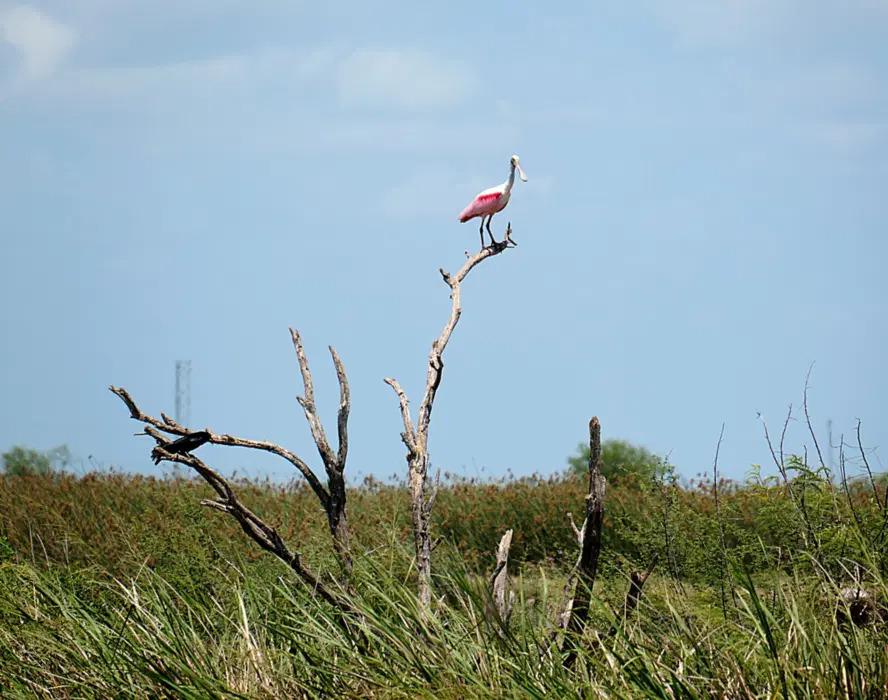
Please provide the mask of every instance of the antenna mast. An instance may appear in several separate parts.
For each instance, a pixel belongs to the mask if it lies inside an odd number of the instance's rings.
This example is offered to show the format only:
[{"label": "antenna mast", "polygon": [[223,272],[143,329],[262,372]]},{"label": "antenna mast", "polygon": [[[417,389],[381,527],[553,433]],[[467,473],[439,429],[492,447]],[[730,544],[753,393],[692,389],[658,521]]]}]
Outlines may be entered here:
[{"label": "antenna mast", "polygon": [[190,423],[191,395],[191,360],[177,360],[175,367],[175,421],[181,425],[188,427]]}]

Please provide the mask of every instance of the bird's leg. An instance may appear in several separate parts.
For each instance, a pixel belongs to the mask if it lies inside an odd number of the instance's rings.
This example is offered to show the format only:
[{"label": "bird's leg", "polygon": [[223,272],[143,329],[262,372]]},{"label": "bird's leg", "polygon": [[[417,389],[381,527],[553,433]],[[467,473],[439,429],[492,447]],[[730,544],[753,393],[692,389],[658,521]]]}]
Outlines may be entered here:
[{"label": "bird's leg", "polygon": [[484,229],[484,218],[483,214],[480,218],[481,222],[481,224],[479,228],[479,232],[481,240],[481,244],[482,250],[485,246],[484,241],[484,237],[483,233]]},{"label": "bird's leg", "polygon": [[495,245],[498,243],[497,242],[494,238],[490,228],[490,224],[492,220],[493,214],[491,214],[488,218],[486,228],[491,240],[491,245]]}]

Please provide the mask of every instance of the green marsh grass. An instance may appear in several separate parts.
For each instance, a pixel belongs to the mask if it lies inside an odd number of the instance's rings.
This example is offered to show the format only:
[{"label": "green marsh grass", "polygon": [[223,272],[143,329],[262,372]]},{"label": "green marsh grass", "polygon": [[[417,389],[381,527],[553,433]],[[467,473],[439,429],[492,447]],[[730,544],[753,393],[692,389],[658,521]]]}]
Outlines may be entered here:
[{"label": "green marsh grass", "polygon": [[[605,549],[586,636],[574,669],[564,670],[557,648],[547,644],[575,547],[563,512],[581,512],[583,483],[570,477],[487,483],[455,482],[442,489],[436,523],[445,540],[435,552],[435,614],[422,614],[415,597],[405,495],[400,487],[375,484],[351,491],[350,514],[356,538],[355,603],[368,644],[361,651],[337,623],[334,612],[301,587],[287,569],[249,544],[234,523],[197,505],[206,490],[197,482],[108,475],[0,478],[0,696],[14,698],[212,698],[359,697],[411,698],[688,697],[885,697],[888,686],[888,632],[883,621],[859,628],[838,619],[839,589],[858,581],[876,600],[887,601],[882,511],[864,484],[854,484],[850,498],[824,480],[806,494],[813,543],[803,546],[798,514],[782,486],[758,483],[724,486],[722,506],[727,545],[727,609],[719,596],[718,529],[708,484],[674,489],[668,522],[673,531],[670,565],[663,551],[662,491],[642,484],[615,484],[608,494]],[[336,571],[321,512],[303,488],[254,483],[240,485],[252,507],[277,526],[318,571]],[[488,581],[495,543],[506,526],[517,531],[510,565],[517,602],[508,628],[492,616]],[[623,623],[620,613],[630,570],[640,568],[655,551],[663,555],[633,616]]]}]

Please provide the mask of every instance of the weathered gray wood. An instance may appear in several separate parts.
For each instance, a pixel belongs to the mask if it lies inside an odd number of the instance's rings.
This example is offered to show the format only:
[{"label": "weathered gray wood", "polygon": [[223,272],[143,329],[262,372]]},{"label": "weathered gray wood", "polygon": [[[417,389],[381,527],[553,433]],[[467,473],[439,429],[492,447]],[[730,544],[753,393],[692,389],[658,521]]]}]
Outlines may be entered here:
[{"label": "weathered gray wood", "polygon": [[435,398],[442,379],[444,363],[443,354],[462,313],[461,294],[461,284],[472,269],[484,260],[494,256],[515,245],[511,238],[511,227],[509,223],[504,240],[483,248],[477,253],[467,256],[467,260],[454,276],[440,268],[443,280],[450,288],[451,308],[449,317],[438,337],[433,341],[428,358],[426,385],[417,415],[415,425],[411,417],[408,398],[396,379],[388,377],[383,380],[395,391],[398,398],[404,429],[400,435],[407,449],[406,459],[408,466],[408,485],[411,497],[411,511],[418,580],[418,594],[420,605],[427,610],[431,603],[431,556],[432,546],[430,528],[431,513],[434,502],[435,488],[431,486],[428,476],[429,459],[428,444],[430,421]]},{"label": "weathered gray wood", "polygon": [[324,506],[335,551],[345,579],[350,578],[353,565],[350,547],[350,536],[346,511],[347,497],[345,486],[344,471],[348,448],[347,426],[350,409],[350,392],[343,363],[333,347],[329,347],[340,389],[340,403],[338,412],[337,429],[339,442],[338,451],[334,452],[330,445],[316,409],[311,373],[298,331],[291,327],[290,332],[303,380],[304,396],[296,398],[302,407],[327,475],[328,487],[328,498]]},{"label": "weathered gray wood", "polygon": [[508,558],[514,530],[509,529],[503,535],[497,548],[496,557],[496,565],[492,581],[493,597],[499,619],[504,626],[508,625],[512,609],[512,593],[510,589],[510,580],[508,572]]}]

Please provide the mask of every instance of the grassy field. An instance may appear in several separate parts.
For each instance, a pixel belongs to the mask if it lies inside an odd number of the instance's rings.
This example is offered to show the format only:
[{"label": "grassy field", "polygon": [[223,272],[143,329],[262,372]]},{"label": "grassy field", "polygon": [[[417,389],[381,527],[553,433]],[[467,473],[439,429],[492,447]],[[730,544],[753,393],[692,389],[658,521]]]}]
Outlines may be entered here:
[{"label": "grassy field", "polygon": [[[303,588],[282,564],[258,550],[229,518],[198,505],[209,490],[197,481],[112,475],[0,477],[0,694],[4,697],[574,697],[885,697],[888,686],[888,632],[876,605],[866,626],[850,625],[838,591],[860,584],[875,601],[888,601],[884,486],[864,479],[845,487],[797,464],[791,492],[781,483],[754,478],[743,484],[721,483],[720,511],[716,511],[711,482],[680,485],[667,473],[648,481],[625,478],[608,488],[603,550],[590,623],[575,667],[565,671],[558,647],[550,643],[566,575],[578,551],[564,512],[582,513],[585,483],[571,475],[487,483],[447,481],[436,504],[435,611],[424,616],[416,606],[407,499],[402,487],[369,482],[350,492],[349,510],[356,557],[353,602],[361,616],[360,635],[343,632],[332,610]],[[317,572],[336,572],[323,513],[305,488],[243,482],[244,501],[274,525]],[[507,527],[516,530],[510,566],[517,597],[511,623],[505,629],[491,612],[489,582],[496,542]],[[660,559],[635,613],[625,620],[622,611],[629,573],[643,568],[655,553]]]}]

